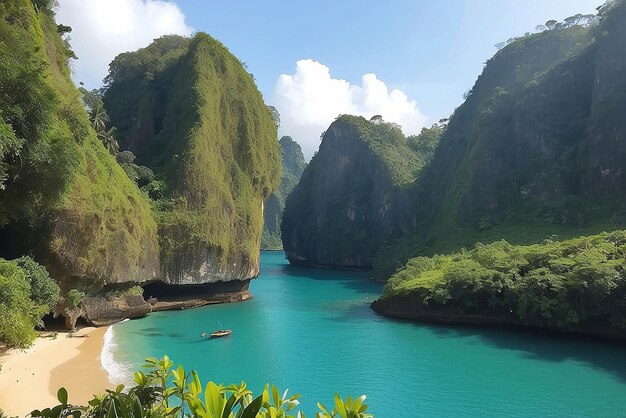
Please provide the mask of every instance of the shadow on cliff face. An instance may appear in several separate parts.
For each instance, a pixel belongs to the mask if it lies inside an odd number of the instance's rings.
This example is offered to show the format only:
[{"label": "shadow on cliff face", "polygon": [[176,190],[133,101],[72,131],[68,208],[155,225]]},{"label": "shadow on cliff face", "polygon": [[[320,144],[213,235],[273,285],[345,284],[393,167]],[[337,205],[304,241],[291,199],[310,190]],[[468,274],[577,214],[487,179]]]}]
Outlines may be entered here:
[{"label": "shadow on cliff face", "polygon": [[622,383],[626,384],[626,342],[598,337],[555,333],[547,330],[501,327],[490,328],[473,325],[446,325],[426,323],[380,316],[383,320],[409,324],[416,327],[425,327],[438,338],[444,339],[473,338],[477,340],[474,344],[484,344],[502,350],[516,351],[521,358],[550,362],[560,363],[566,361],[573,361],[582,363],[596,370],[608,372]]}]

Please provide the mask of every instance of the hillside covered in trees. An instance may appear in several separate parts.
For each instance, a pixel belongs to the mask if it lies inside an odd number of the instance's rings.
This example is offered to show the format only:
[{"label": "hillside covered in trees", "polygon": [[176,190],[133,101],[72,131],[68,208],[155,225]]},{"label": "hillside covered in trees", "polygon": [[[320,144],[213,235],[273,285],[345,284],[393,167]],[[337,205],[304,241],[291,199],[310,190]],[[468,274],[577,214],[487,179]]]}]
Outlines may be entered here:
[{"label": "hillside covered in trees", "polygon": [[547,240],[540,244],[525,246],[512,245],[504,240],[485,245],[479,243],[471,250],[453,254],[414,258],[390,278],[385,287],[383,295],[371,305],[374,309],[387,315],[445,323],[502,324],[520,325],[622,338],[626,338],[626,231],[616,231],[562,241]]},{"label": "hillside covered in trees", "polygon": [[[511,324],[625,338],[624,305],[624,231],[617,231],[567,240],[563,238],[617,229],[626,224],[623,202],[626,190],[623,174],[626,162],[626,131],[620,117],[626,109],[626,1],[610,1],[600,8],[599,15],[584,26],[552,23],[540,33],[515,39],[490,59],[464,104],[454,112],[433,160],[416,186],[416,213],[421,222],[415,231],[378,254],[376,275],[387,278],[397,266],[403,265],[388,281],[383,295],[371,306],[382,314],[446,323]],[[433,255],[459,250],[451,255]]]}]

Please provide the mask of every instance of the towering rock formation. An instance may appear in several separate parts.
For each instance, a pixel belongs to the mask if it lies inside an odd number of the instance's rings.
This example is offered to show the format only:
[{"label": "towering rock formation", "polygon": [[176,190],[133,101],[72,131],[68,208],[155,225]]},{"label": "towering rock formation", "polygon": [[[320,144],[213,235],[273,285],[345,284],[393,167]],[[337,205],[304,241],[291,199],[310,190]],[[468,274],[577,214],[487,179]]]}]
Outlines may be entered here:
[{"label": "towering rock formation", "polygon": [[0,125],[3,132],[0,139],[0,152],[6,151],[12,137],[20,144],[15,150],[2,155],[3,185],[0,189],[0,247],[3,256],[10,257],[32,252],[43,262],[65,290],[76,287],[96,292],[108,283],[143,282],[160,277],[159,254],[157,227],[148,203],[104,147],[92,129],[80,95],[72,83],[67,62],[73,55],[67,42],[61,38],[51,10],[44,7],[37,9],[30,0],[9,0],[0,5],[0,31],[2,38],[0,45]]},{"label": "towering rock formation", "polygon": [[378,118],[368,121],[364,118],[344,115],[338,118],[325,133],[319,151],[313,158],[305,170],[299,183],[288,198],[282,224],[282,236],[284,248],[290,263],[351,268],[370,268],[375,254],[381,244],[412,229],[414,224],[411,214],[411,203],[407,188],[415,179],[428,158],[409,147],[412,143],[405,138],[399,128]]},{"label": "towering rock formation", "polygon": [[104,100],[113,124],[120,129],[121,146],[135,153],[138,161],[152,169],[157,177],[164,182],[165,196],[156,202],[160,237],[162,281],[169,284],[196,284],[234,280],[245,281],[259,274],[259,249],[263,219],[263,202],[277,186],[280,174],[280,151],[275,139],[276,127],[252,78],[237,59],[222,44],[201,32],[192,39],[170,36],[159,38],[152,45],[138,51],[119,55],[111,64]]}]

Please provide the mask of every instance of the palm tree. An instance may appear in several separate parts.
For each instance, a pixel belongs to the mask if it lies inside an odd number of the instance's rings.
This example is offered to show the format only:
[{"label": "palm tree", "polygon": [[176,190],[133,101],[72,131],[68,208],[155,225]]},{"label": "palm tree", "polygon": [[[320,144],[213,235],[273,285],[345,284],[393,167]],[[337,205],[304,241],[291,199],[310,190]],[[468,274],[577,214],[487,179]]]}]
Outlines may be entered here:
[{"label": "palm tree", "polygon": [[118,143],[115,137],[117,134],[117,130],[114,126],[107,131],[102,130],[97,133],[98,138],[101,140],[105,148],[113,155],[117,154],[120,148]]},{"label": "palm tree", "polygon": [[103,132],[105,129],[106,123],[109,122],[109,118],[104,108],[101,104],[97,104],[99,105],[94,106],[89,109],[89,117],[91,121],[92,126],[97,133]]}]

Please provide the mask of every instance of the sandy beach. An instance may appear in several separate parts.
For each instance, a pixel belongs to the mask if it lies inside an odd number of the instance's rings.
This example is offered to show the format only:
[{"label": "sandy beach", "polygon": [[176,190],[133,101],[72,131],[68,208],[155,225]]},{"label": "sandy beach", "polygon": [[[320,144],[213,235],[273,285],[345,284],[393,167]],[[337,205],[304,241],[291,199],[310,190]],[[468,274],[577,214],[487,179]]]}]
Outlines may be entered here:
[{"label": "sandy beach", "polygon": [[9,416],[25,416],[34,409],[57,405],[56,392],[62,385],[68,390],[70,403],[85,405],[94,393],[102,393],[104,389],[114,387],[109,381],[107,373],[102,367],[100,359],[106,327],[98,328],[88,327],[80,330],[69,339],[66,332],[59,332],[56,339],[39,337],[31,347],[25,350],[11,349],[0,356],[0,408]]}]

